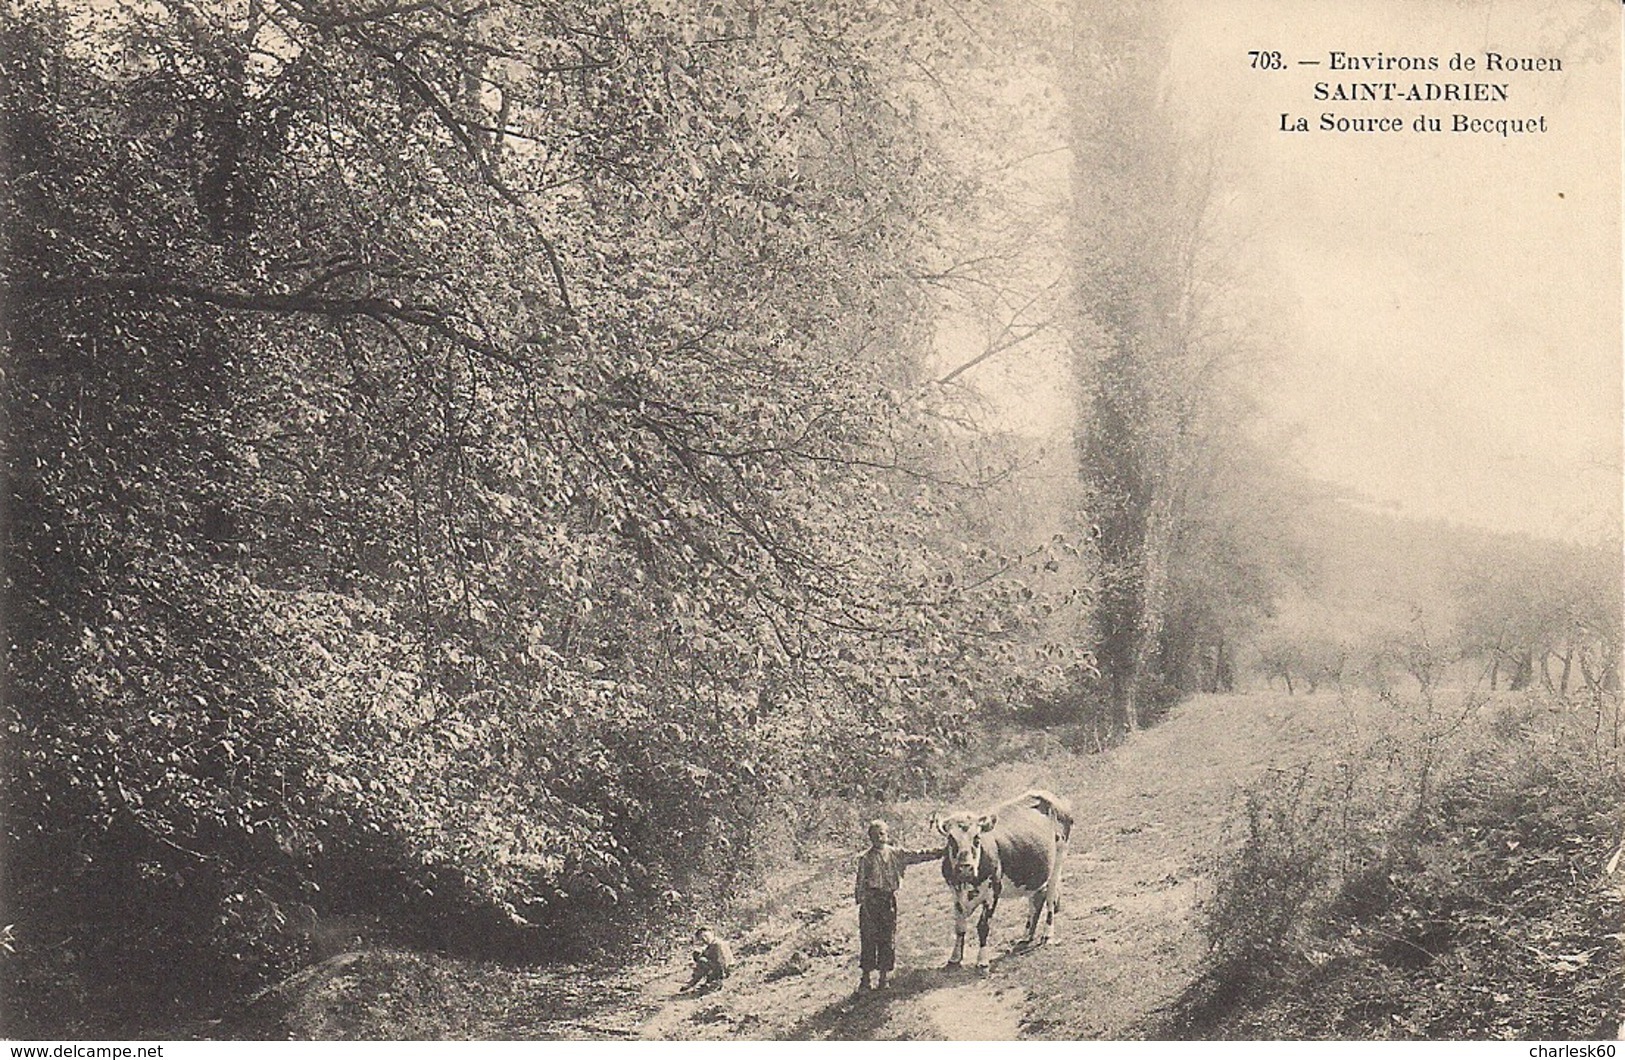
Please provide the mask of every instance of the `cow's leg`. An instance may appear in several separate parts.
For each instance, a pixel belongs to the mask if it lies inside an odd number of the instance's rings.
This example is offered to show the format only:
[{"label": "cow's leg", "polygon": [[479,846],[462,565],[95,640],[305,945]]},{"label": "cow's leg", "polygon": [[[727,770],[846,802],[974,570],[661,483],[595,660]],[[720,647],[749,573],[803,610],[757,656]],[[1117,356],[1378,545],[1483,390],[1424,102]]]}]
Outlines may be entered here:
[{"label": "cow's leg", "polygon": [[1030,905],[1026,933],[1022,943],[1031,944],[1041,941],[1037,935],[1039,923],[1048,906],[1047,888],[1040,888],[1030,896]]},{"label": "cow's leg", "polygon": [[989,969],[988,941],[991,923],[999,898],[999,889],[996,883],[990,895],[984,899],[983,910],[978,926],[979,947],[977,965],[979,970]]},{"label": "cow's leg", "polygon": [[1055,919],[1060,907],[1059,880],[1056,876],[1046,890],[1044,936],[1044,942],[1053,940]]},{"label": "cow's leg", "polygon": [[969,924],[968,896],[956,889],[955,894],[955,940],[952,952],[947,964],[947,968],[959,968],[962,963],[966,936]]},{"label": "cow's leg", "polygon": [[1069,835],[1062,834],[1057,836],[1050,876],[1046,887],[1047,901],[1045,935],[1046,941],[1053,939],[1055,915],[1061,910],[1062,892],[1062,871],[1069,844]]}]

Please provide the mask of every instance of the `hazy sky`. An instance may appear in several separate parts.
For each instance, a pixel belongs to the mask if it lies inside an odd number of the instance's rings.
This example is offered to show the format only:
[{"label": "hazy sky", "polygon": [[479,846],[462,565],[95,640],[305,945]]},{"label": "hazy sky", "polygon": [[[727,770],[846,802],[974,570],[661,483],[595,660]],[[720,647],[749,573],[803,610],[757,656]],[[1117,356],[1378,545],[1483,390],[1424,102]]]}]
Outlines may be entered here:
[{"label": "hazy sky", "polygon": [[[1271,416],[1301,429],[1298,454],[1309,471],[1403,514],[1585,540],[1621,525],[1620,8],[1606,0],[1559,3],[1464,0],[1168,0],[1174,29],[1169,89],[1195,134],[1215,143],[1222,164],[1221,228],[1240,239],[1239,257],[1253,264],[1251,293],[1283,359],[1264,392]],[[978,381],[1033,430],[1064,428],[1072,412],[1053,359],[1035,344],[980,373]],[[1467,133],[1290,134],[1279,131],[1283,111],[1319,124],[1321,114],[1415,118],[1546,116],[1547,133],[1517,139]],[[1509,99],[1497,104],[1316,102],[1315,82],[1484,82],[1507,86]],[[1328,68],[1333,50],[1359,56],[1438,56],[1438,71],[1343,72]],[[1561,59],[1559,73],[1489,72],[1484,52]],[[1272,73],[1250,68],[1249,49],[1280,51],[1288,68]],[[1064,169],[1043,159],[1037,176],[1064,185]],[[1458,50],[1480,62],[1472,73],[1447,68]]]},{"label": "hazy sky", "polygon": [[[1619,7],[1596,0],[1565,4],[1412,0],[1340,4],[1287,0],[1186,0],[1180,3],[1171,82],[1194,123],[1215,133],[1235,178],[1228,211],[1277,282],[1289,350],[1274,412],[1304,427],[1302,457],[1311,470],[1409,514],[1558,536],[1585,536],[1620,523],[1621,363]],[[1468,133],[1280,133],[1282,112],[1320,122],[1320,114],[1415,116],[1547,117],[1548,133],[1518,139]],[[1329,102],[1312,99],[1315,82],[1485,82],[1508,85],[1508,101],[1490,104]],[[1333,49],[1353,55],[1439,56],[1439,71],[1350,73],[1328,69]],[[1486,72],[1484,52],[1560,58],[1560,73]],[[1248,49],[1280,50],[1289,67],[1280,73],[1249,69]],[[1457,50],[1480,60],[1476,72],[1447,69]]]}]

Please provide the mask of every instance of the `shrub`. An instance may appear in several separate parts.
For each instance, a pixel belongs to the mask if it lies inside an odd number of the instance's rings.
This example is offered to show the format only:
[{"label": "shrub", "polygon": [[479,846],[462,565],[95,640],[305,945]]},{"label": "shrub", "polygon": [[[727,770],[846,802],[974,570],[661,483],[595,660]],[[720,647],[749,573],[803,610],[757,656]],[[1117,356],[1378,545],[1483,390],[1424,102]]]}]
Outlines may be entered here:
[{"label": "shrub", "polygon": [[[1503,715],[1455,731],[1451,756],[1419,745],[1430,730],[1408,726],[1370,744],[1357,760],[1328,769],[1271,774],[1247,794],[1241,838],[1223,864],[1204,916],[1212,951],[1205,973],[1178,1003],[1173,1021],[1179,1033],[1226,1037],[1427,1037],[1494,1038],[1601,1034],[1617,1023],[1621,984],[1621,895],[1601,878],[1601,866],[1618,842],[1625,791],[1616,754],[1599,755],[1583,714],[1548,701],[1528,713],[1524,724],[1509,727]],[[1429,783],[1419,776],[1425,762],[1436,772]]]}]

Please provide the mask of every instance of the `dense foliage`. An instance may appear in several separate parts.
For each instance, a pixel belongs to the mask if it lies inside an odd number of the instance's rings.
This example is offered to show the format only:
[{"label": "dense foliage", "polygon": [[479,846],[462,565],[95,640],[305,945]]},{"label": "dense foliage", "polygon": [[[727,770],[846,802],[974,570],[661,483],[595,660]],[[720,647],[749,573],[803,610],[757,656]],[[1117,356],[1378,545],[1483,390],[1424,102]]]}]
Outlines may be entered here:
[{"label": "dense foliage", "polygon": [[945,433],[912,383],[927,309],[911,276],[973,188],[939,161],[917,95],[890,74],[903,54],[920,69],[971,50],[978,32],[957,5],[916,4],[905,19],[855,4],[373,4],[266,0],[210,5],[157,1],[116,7],[24,4],[3,15],[7,469],[6,894],[8,1033],[107,1030],[106,1012],[157,1022],[178,998],[194,1011],[285,966],[327,915],[388,909],[438,943],[522,944],[564,917],[669,912],[751,866],[751,822],[839,793],[926,783],[977,702],[1060,679],[1076,646],[1048,646],[1036,631],[1058,601],[1022,578],[1056,561],[1045,549],[1011,556],[948,533],[973,493],[940,476]]}]

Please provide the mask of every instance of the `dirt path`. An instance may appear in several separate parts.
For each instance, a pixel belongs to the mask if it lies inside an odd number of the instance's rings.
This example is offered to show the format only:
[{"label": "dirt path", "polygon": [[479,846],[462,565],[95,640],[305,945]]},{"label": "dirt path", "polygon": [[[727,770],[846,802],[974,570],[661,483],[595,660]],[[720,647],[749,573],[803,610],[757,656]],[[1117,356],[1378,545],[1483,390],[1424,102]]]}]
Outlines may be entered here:
[{"label": "dirt path", "polygon": [[[1190,982],[1205,948],[1193,918],[1240,789],[1267,768],[1283,768],[1330,753],[1346,739],[1350,723],[1334,698],[1263,695],[1199,697],[1180,706],[1165,722],[1101,756],[1056,752],[991,768],[967,785],[961,801],[970,806],[986,805],[1037,784],[1072,798],[1079,820],[1064,878],[1064,908],[1053,944],[1025,954],[1003,953],[1022,927],[1007,910],[994,923],[993,941],[1000,955],[987,975],[942,969],[951,938],[951,900],[934,866],[920,866],[907,876],[899,893],[898,973],[888,992],[855,997],[857,939],[848,872],[855,850],[824,860],[759,929],[739,941],[741,967],[722,989],[697,998],[671,997],[687,971],[677,964],[647,982],[641,1003],[655,1012],[641,1027],[641,1037],[666,1039],[907,1039],[1128,1038],[1146,1034],[1146,1019]],[[898,838],[909,845],[931,842],[923,824],[933,805],[902,806],[903,817],[921,822]]]}]

